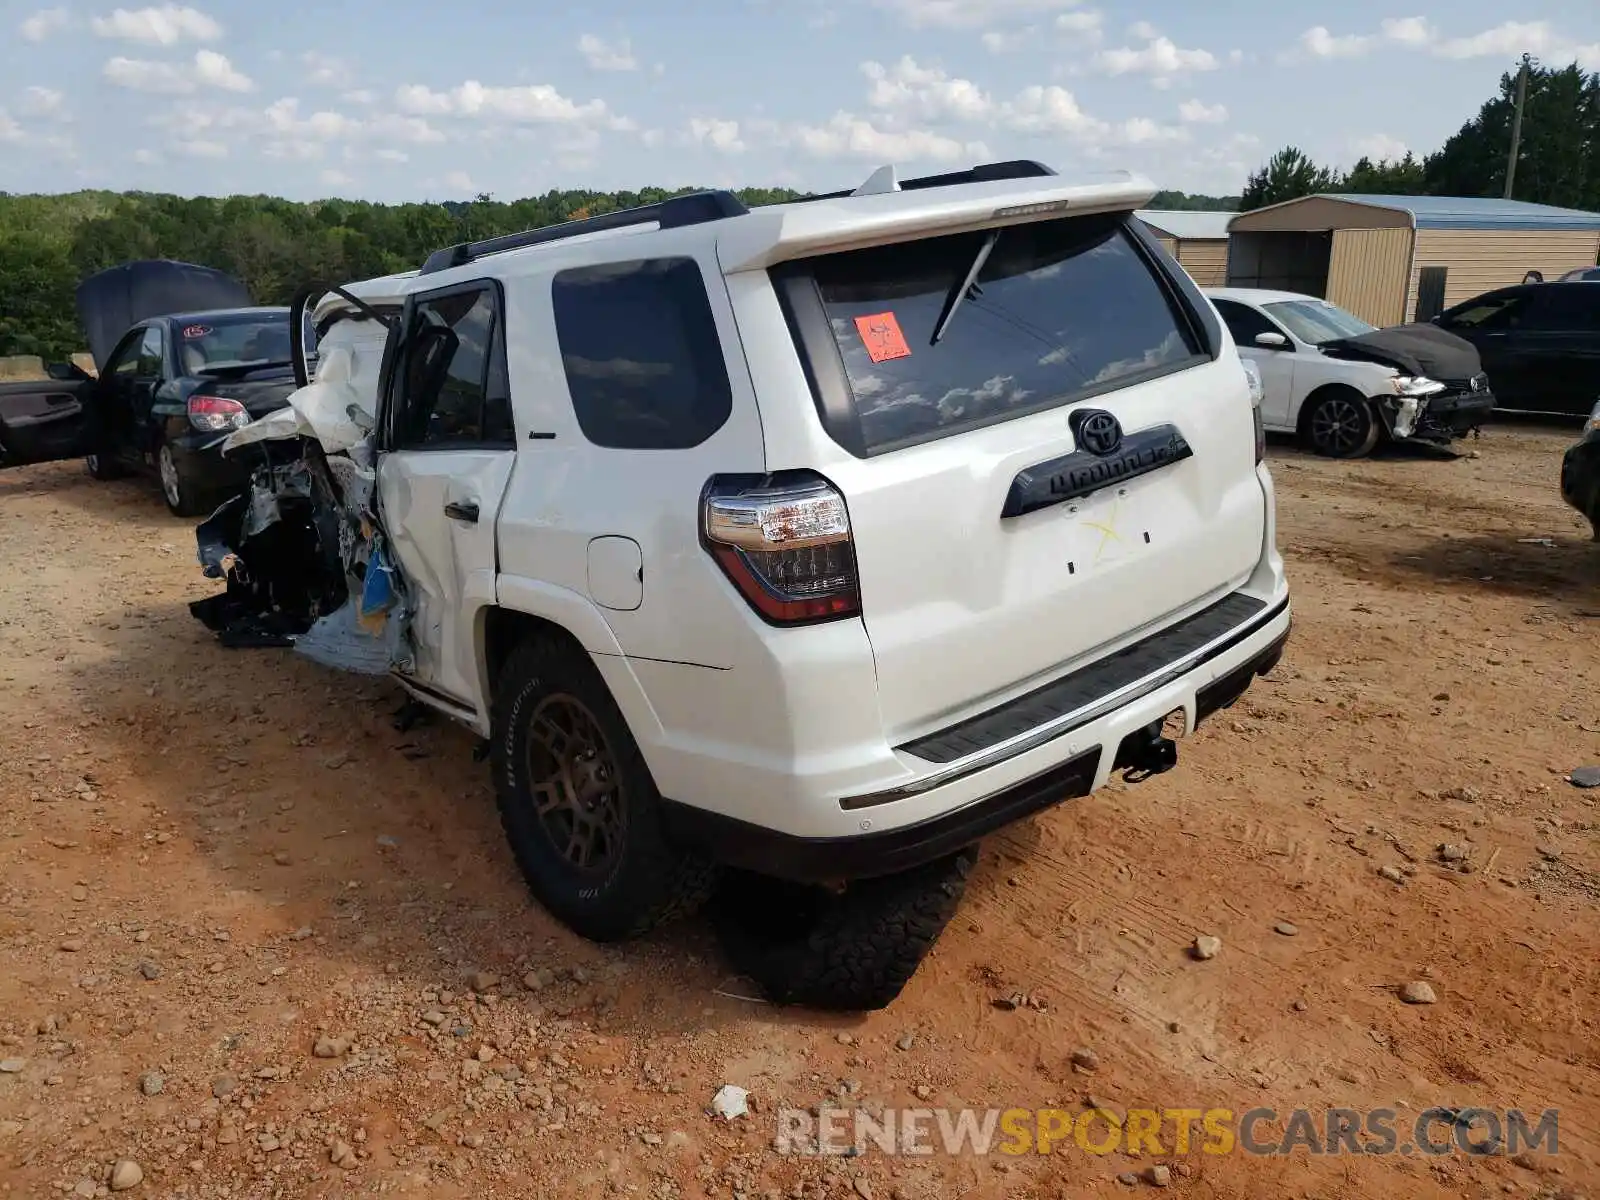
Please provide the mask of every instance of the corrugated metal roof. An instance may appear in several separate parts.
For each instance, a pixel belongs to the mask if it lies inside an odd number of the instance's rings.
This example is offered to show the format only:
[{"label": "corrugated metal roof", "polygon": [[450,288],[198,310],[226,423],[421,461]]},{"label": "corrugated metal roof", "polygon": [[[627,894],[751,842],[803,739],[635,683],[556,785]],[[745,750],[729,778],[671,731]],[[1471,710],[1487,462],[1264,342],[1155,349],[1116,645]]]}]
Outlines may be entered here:
[{"label": "corrugated metal roof", "polygon": [[1322,198],[1409,212],[1418,229],[1580,230],[1600,230],[1600,213],[1596,213],[1498,198],[1345,194],[1324,194]]},{"label": "corrugated metal roof", "polygon": [[1226,239],[1228,235],[1228,223],[1238,213],[1225,211],[1137,210],[1135,215],[1146,224],[1172,237],[1182,240]]}]

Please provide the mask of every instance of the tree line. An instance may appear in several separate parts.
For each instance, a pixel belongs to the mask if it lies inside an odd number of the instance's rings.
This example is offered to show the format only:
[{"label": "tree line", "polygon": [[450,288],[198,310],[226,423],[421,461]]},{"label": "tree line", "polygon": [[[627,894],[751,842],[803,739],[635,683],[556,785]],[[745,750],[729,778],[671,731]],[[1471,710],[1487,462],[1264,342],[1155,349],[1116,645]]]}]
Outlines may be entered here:
[{"label": "tree line", "polygon": [[[1409,152],[1396,160],[1362,158],[1347,172],[1317,164],[1296,146],[1285,147],[1248,178],[1239,206],[1243,211],[1319,193],[1501,197],[1509,161],[1518,71],[1503,73],[1497,92],[1437,150],[1420,158]],[[1543,67],[1529,55],[1522,59],[1528,72],[1513,191],[1513,199],[1600,212],[1600,72],[1588,74],[1575,62],[1563,68]]]},{"label": "tree line", "polygon": [[[73,300],[76,283],[91,272],[136,258],[175,258],[220,268],[242,280],[260,303],[285,303],[306,280],[367,278],[415,268],[434,250],[444,246],[649,203],[694,189],[636,191],[561,190],[505,203],[484,193],[464,202],[383,204],[333,199],[303,204],[269,196],[192,197],[136,192],[83,191],[64,195],[0,195],[0,355],[31,354],[59,360],[84,345]],[[1169,191],[1157,194],[1150,207],[1170,209],[1248,209],[1321,191],[1499,196],[1504,178],[1516,79],[1507,72],[1493,97],[1439,149],[1420,160],[1409,154],[1397,161],[1360,159],[1348,173],[1318,165],[1295,147],[1286,147],[1248,178],[1241,196],[1216,196]],[[1588,75],[1576,65],[1545,69],[1531,59],[1515,190],[1516,198],[1600,211],[1600,74]],[[786,189],[746,188],[737,193],[750,206],[793,200],[803,194]]]}]

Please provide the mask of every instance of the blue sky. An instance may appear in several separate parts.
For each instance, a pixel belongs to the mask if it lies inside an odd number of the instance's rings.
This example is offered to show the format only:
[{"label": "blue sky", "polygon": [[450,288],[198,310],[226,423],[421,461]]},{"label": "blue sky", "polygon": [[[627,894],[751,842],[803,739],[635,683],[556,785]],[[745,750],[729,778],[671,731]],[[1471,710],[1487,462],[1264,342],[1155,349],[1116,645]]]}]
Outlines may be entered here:
[{"label": "blue sky", "polygon": [[338,195],[388,201],[466,197],[481,189],[506,199],[559,187],[623,188],[654,184],[846,186],[890,160],[915,170],[1027,155],[1067,173],[1133,168],[1165,187],[1230,192],[1273,150],[1292,141],[1320,160],[1347,165],[1360,155],[1430,150],[1471,115],[1522,51],[1600,70],[1600,3],[1561,0],[1514,11],[1490,0],[1200,4],[1153,0],[1128,7],[1086,0],[706,0],[674,6],[637,0],[597,0],[544,15],[531,3],[346,0],[343,4],[220,0],[124,7],[69,0],[5,0],[0,15],[0,191],[56,191],[88,186],[214,194],[269,192],[299,199]]}]

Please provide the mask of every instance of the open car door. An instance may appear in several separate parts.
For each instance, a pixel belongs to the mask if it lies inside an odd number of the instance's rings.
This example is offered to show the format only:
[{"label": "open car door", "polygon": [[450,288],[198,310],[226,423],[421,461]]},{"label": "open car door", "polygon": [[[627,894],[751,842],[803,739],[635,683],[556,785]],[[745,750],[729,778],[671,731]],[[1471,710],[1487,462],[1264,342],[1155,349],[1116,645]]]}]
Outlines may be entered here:
[{"label": "open car door", "polygon": [[94,452],[95,426],[93,404],[96,381],[75,368],[55,369],[64,377],[0,383],[0,468],[82,457]]}]

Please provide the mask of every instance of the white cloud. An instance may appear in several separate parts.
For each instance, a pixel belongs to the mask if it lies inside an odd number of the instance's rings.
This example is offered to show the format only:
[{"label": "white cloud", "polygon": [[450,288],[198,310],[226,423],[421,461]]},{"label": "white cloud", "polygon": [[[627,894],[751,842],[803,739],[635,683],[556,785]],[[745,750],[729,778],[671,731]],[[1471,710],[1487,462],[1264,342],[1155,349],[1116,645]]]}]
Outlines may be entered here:
[{"label": "white cloud", "polygon": [[131,59],[119,56],[108,60],[102,70],[103,77],[113,85],[140,92],[175,95],[190,94],[204,87],[234,92],[249,92],[256,86],[249,78],[235,69],[225,55],[211,50],[199,50],[190,64]]},{"label": "white cloud", "polygon": [[1302,33],[1299,40],[1302,47],[1314,57],[1323,58],[1353,57],[1367,53],[1377,41],[1373,37],[1353,35],[1335,36],[1325,26],[1315,26]]},{"label": "white cloud", "polygon": [[1103,50],[1096,56],[1095,64],[1103,72],[1113,75],[1136,73],[1147,74],[1157,81],[1168,80],[1172,77],[1186,72],[1214,70],[1219,65],[1215,55],[1205,49],[1183,49],[1166,37],[1156,37],[1138,49],[1126,47]]},{"label": "white cloud", "polygon": [[1418,16],[1386,19],[1379,24],[1383,34],[1388,40],[1404,45],[1426,45],[1436,37],[1435,32],[1426,18]]},{"label": "white cloud", "polygon": [[0,108],[0,143],[19,143],[25,140],[26,136],[24,129],[4,108]]},{"label": "white cloud", "polygon": [[172,149],[178,153],[190,157],[206,159],[222,159],[228,157],[229,151],[226,143],[218,141],[202,139],[182,139],[172,143]]},{"label": "white cloud", "polygon": [[218,22],[207,14],[186,6],[165,5],[132,10],[118,8],[107,17],[96,17],[91,22],[92,32],[101,37],[153,45],[172,45],[186,40],[215,41],[222,35],[222,29]]},{"label": "white cloud", "polygon": [[1157,39],[1160,35],[1159,30],[1150,22],[1141,20],[1134,23],[1128,28],[1128,35],[1140,41],[1149,41]]},{"label": "white cloud", "polygon": [[1186,123],[1215,124],[1225,121],[1228,115],[1228,109],[1221,103],[1209,106],[1196,98],[1179,103],[1179,118]]},{"label": "white cloud", "polygon": [[1180,142],[1188,138],[1188,132],[1181,127],[1164,125],[1146,117],[1134,117],[1124,121],[1113,129],[1111,140],[1116,143],[1136,146],[1157,143]]},{"label": "white cloud", "polygon": [[1314,58],[1335,59],[1361,56],[1386,47],[1400,47],[1448,59],[1495,57],[1511,58],[1527,52],[1565,63],[1575,59],[1586,66],[1600,64],[1600,43],[1582,46],[1561,35],[1547,21],[1509,21],[1472,35],[1447,38],[1425,17],[1413,16],[1383,19],[1377,33],[1335,35],[1322,25],[1310,28],[1299,36],[1298,49],[1281,56],[1284,61],[1294,61],[1307,53]]},{"label": "white cloud", "polygon": [[892,12],[912,28],[933,27],[951,29],[973,29],[1038,17],[1077,7],[1080,0],[872,0],[877,7]]},{"label": "white cloud", "polygon": [[56,33],[66,30],[71,25],[71,16],[68,9],[60,7],[40,10],[21,21],[18,26],[19,34],[26,40],[32,42],[41,42]]},{"label": "white cloud", "polygon": [[349,80],[355,72],[351,65],[342,59],[315,51],[308,51],[301,56],[301,61],[307,72],[306,77],[308,82],[319,85],[332,85]]},{"label": "white cloud", "polygon": [[341,99],[348,103],[363,106],[369,106],[377,102],[377,96],[373,91],[366,89],[356,89],[341,93]]},{"label": "white cloud", "polygon": [[186,69],[171,63],[131,59],[118,56],[106,61],[102,71],[104,78],[114,85],[136,91],[160,94],[183,94],[195,91],[195,80]]},{"label": "white cloud", "polygon": [[919,129],[897,130],[881,129],[866,119],[840,110],[824,125],[795,125],[788,130],[785,139],[787,143],[817,158],[859,158],[882,162],[903,162],[915,160],[951,161],[966,158],[981,160],[988,154],[987,147],[981,142],[963,142],[951,137]]},{"label": "white cloud", "polygon": [[383,148],[374,152],[374,157],[381,161],[392,164],[403,164],[409,161],[409,156],[406,152],[391,148]]},{"label": "white cloud", "polygon": [[872,82],[867,99],[870,106],[906,119],[937,123],[978,121],[987,117],[993,109],[992,101],[977,85],[968,80],[950,77],[942,69],[921,66],[908,55],[889,68],[871,60],[860,65],[862,72]]},{"label": "white cloud", "polygon": [[248,92],[254,90],[255,85],[251,79],[235,69],[228,58],[219,52],[208,50],[199,50],[195,56],[195,66],[201,83],[218,89],[236,92]]},{"label": "white cloud", "polygon": [[1471,36],[1444,40],[1433,49],[1435,53],[1444,58],[1460,59],[1487,56],[1515,56],[1525,51],[1536,53],[1549,51],[1559,43],[1547,21],[1539,21],[1526,23],[1511,21]]},{"label": "white cloud", "polygon": [[1095,9],[1079,9],[1060,14],[1055,20],[1055,28],[1064,33],[1089,41],[1098,41],[1103,31],[1103,13]]},{"label": "white cloud", "polygon": [[24,90],[19,110],[24,116],[61,120],[68,119],[69,115],[65,107],[63,93],[52,89],[38,86],[30,86]]},{"label": "white cloud", "polygon": [[135,163],[141,165],[155,165],[164,161],[163,156],[152,150],[141,148],[133,153],[132,158]]},{"label": "white cloud", "polygon": [[579,38],[578,49],[592,69],[600,71],[620,71],[625,72],[637,70],[639,65],[628,40],[623,39],[615,43],[608,43],[595,35],[585,34]]},{"label": "white cloud", "polygon": [[596,99],[581,103],[569,99],[549,85],[532,85],[489,87],[475,81],[468,81],[447,91],[434,91],[423,85],[403,85],[395,92],[395,104],[402,112],[418,116],[452,116],[526,124],[548,124],[565,125],[590,124],[618,129],[629,127],[630,122],[612,115],[604,101]]},{"label": "white cloud", "polygon": [[355,181],[349,174],[335,169],[325,169],[319,175],[319,182],[323,185],[329,187],[346,187],[352,185]]},{"label": "white cloud", "polygon": [[479,190],[469,175],[463,171],[455,170],[447,173],[442,179],[445,186],[460,192],[469,192],[475,194]]},{"label": "white cloud", "polygon": [[740,136],[740,127],[738,121],[713,118],[697,118],[690,119],[689,126],[690,135],[694,141],[725,153],[741,153],[747,148]]},{"label": "white cloud", "polygon": [[1408,147],[1400,140],[1384,133],[1377,133],[1368,136],[1352,139],[1349,145],[1351,151],[1358,157],[1367,157],[1375,162],[1387,160],[1392,161],[1402,159],[1408,151]]},{"label": "white cloud", "polygon": [[1071,92],[1058,86],[1042,86],[1036,85],[1025,89],[1003,107],[1001,117],[1003,124],[1015,131],[1033,134],[1065,134],[1083,138],[1098,137],[1108,129],[1105,122],[1092,117],[1083,110]]}]

